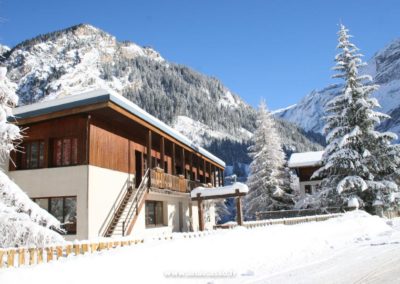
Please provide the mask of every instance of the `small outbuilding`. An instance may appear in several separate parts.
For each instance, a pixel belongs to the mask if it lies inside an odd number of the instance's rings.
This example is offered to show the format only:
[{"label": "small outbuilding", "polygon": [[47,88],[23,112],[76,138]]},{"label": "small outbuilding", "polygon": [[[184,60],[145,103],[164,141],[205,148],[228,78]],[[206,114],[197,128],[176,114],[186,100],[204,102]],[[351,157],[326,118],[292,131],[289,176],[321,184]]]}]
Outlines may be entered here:
[{"label": "small outbuilding", "polygon": [[322,165],[322,157],[325,151],[315,151],[313,152],[293,153],[290,158],[288,163],[288,167],[295,170],[299,178],[299,186],[301,194],[305,195],[306,194],[311,194],[315,192],[316,186],[320,184],[321,180],[311,180],[311,177],[315,171],[319,169]]}]

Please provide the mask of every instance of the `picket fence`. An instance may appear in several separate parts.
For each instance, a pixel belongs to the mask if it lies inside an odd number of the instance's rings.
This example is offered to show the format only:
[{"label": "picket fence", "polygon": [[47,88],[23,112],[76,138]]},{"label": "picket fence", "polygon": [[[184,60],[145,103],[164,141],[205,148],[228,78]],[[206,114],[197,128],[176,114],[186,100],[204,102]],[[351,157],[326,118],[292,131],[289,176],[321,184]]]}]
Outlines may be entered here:
[{"label": "picket fence", "polygon": [[[91,242],[89,241],[77,241],[73,243],[69,242],[65,244],[44,247],[14,248],[0,249],[0,268],[22,267],[28,265],[35,265],[57,260],[64,258],[110,250],[120,247],[126,247],[139,244],[144,243],[145,239],[132,240],[134,239],[123,239],[119,240],[113,239],[108,240]],[[250,229],[266,226],[282,224],[285,225],[292,225],[310,222],[323,221],[343,215],[340,213],[336,214],[331,214],[301,217],[264,220],[245,222],[243,226]],[[195,232],[178,234],[166,236],[155,237],[150,240],[169,240],[181,238],[196,238],[216,233],[216,229],[211,231]],[[217,228],[232,229],[238,225],[230,224],[226,226]]]}]

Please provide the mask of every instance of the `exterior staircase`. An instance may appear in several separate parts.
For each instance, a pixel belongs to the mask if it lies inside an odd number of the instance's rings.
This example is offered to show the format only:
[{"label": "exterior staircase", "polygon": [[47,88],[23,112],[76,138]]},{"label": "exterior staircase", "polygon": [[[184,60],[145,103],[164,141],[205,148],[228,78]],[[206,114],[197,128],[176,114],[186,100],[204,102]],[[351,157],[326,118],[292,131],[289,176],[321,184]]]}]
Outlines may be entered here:
[{"label": "exterior staircase", "polygon": [[134,189],[131,187],[128,189],[110,223],[104,235],[105,237],[122,236],[128,235],[131,231],[139,213],[142,206],[145,200],[146,193],[148,192],[149,186],[149,174],[150,170],[147,170],[138,188]]}]

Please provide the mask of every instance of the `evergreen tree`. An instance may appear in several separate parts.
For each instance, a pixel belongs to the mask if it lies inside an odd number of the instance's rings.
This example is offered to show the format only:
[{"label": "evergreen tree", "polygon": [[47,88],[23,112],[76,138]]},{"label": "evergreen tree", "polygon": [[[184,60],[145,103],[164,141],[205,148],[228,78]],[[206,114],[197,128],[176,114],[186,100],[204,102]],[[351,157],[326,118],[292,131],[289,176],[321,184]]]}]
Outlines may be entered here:
[{"label": "evergreen tree", "polygon": [[[60,243],[64,241],[62,237],[49,227],[60,228],[60,222],[46,211],[42,209],[27,196],[14,182],[9,179],[7,175],[0,171],[0,247],[8,247],[38,245],[44,245],[52,243]],[[15,151],[17,142],[22,138],[19,128],[15,125],[8,122],[7,118],[12,116],[12,108],[18,103],[18,97],[12,92],[13,87],[6,77],[6,68],[0,66],[0,163],[8,162],[8,158],[11,151]]]},{"label": "evergreen tree", "polygon": [[255,213],[261,211],[288,209],[292,206],[293,202],[291,194],[289,194],[290,189],[289,185],[287,172],[284,167],[285,163],[285,155],[282,149],[282,145],[281,140],[276,130],[274,120],[271,114],[267,111],[265,103],[263,101],[259,107],[257,119],[257,126],[252,139],[252,144],[249,148],[249,156],[253,159],[250,165],[250,174],[248,178],[249,193],[246,199],[245,209],[247,217],[251,219],[255,218]]},{"label": "evergreen tree", "polygon": [[389,132],[381,133],[375,130],[375,126],[385,119],[390,117],[373,109],[379,106],[378,100],[370,97],[371,93],[377,90],[378,86],[371,83],[372,79],[369,75],[359,75],[359,68],[366,65],[361,59],[358,48],[350,42],[350,36],[345,26],[341,25],[338,34],[339,45],[336,47],[342,51],[335,57],[336,65],[333,69],[338,72],[332,77],[344,79],[344,86],[340,94],[327,103],[326,108],[327,113],[325,129],[327,144],[323,158],[324,166],[314,173],[313,178],[322,178],[321,191],[317,194],[321,205],[344,205],[349,201],[357,198],[361,206],[369,207],[378,202],[387,206],[395,205],[397,186],[392,180],[396,174],[400,159],[399,146],[390,143],[397,138],[395,134]]}]

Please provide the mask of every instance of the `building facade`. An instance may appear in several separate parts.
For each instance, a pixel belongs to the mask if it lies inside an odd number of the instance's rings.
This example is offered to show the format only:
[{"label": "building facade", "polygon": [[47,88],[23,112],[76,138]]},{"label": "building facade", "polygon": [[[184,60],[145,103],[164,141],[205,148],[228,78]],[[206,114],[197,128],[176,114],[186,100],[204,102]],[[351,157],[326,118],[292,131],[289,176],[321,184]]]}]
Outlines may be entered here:
[{"label": "building facade", "polygon": [[[194,144],[185,137],[120,95],[99,90],[55,100],[21,107],[15,109],[16,122],[24,131],[24,139],[20,151],[12,155],[8,170],[9,175],[32,199],[59,219],[68,233],[67,239],[86,239],[100,236],[139,235],[157,234],[198,230],[197,204],[190,200],[190,190],[200,185],[211,187],[222,186],[225,163],[210,153]],[[209,205],[206,209],[205,228],[212,228],[215,222],[213,206]]]},{"label": "building facade", "polygon": [[290,158],[288,162],[288,167],[295,170],[298,176],[299,180],[299,190],[302,195],[315,193],[316,188],[321,182],[321,180],[310,179],[314,172],[320,168],[322,164],[322,158],[324,151],[314,151],[316,152],[293,153]]}]

